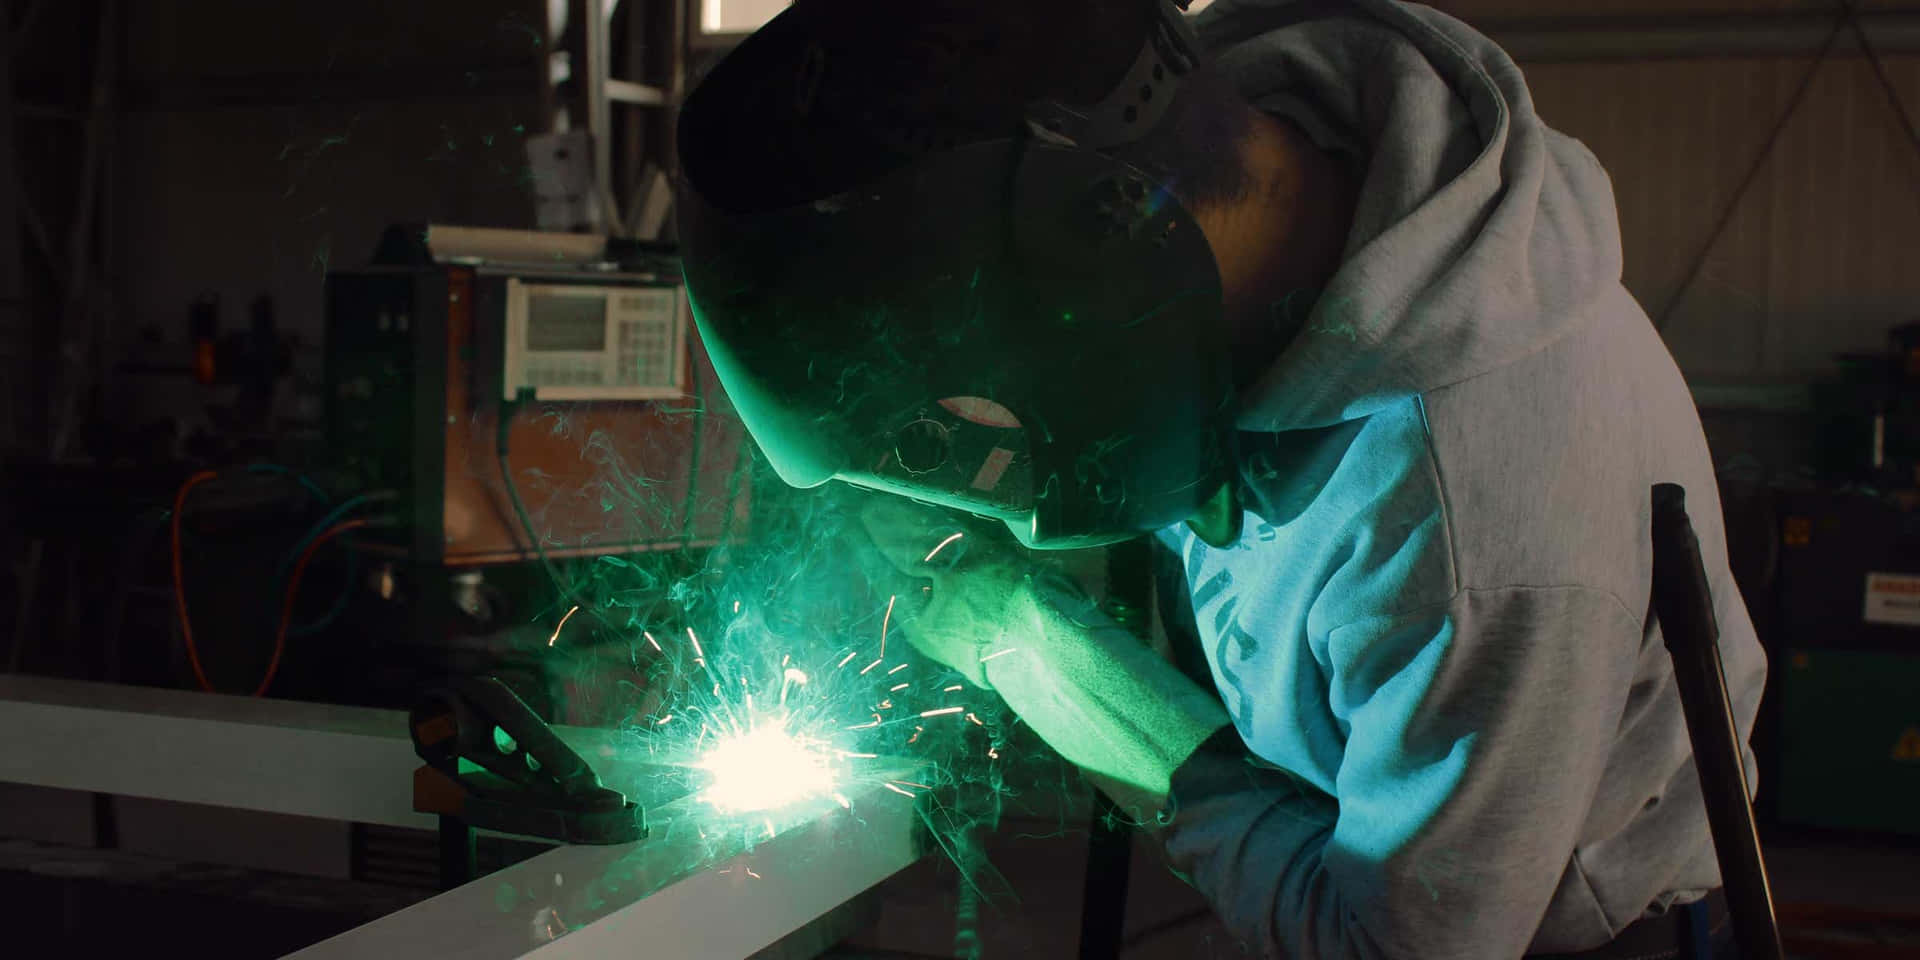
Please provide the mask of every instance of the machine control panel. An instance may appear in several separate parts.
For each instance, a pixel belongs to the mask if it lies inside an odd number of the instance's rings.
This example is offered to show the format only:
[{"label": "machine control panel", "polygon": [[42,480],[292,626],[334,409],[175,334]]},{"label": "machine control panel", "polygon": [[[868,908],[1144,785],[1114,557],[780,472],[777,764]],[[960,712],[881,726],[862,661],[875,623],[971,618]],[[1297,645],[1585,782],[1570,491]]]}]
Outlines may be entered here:
[{"label": "machine control panel", "polygon": [[503,396],[511,400],[529,387],[540,400],[639,400],[683,397],[688,303],[682,286],[598,285],[567,283],[537,283],[514,279],[507,281]]}]

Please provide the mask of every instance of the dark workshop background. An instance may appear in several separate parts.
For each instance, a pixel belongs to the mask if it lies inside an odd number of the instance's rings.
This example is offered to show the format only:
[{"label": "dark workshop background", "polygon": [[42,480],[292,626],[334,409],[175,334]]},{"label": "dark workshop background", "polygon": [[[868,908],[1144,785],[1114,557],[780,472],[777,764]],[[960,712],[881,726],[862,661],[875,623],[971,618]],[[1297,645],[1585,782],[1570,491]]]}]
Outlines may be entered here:
[{"label": "dark workshop background", "polygon": [[[205,465],[271,460],[321,472],[339,456],[325,426],[327,272],[365,263],[388,225],[428,223],[527,228],[536,222],[526,139],[581,121],[578,82],[557,79],[556,54],[577,53],[580,2],[524,0],[337,0],[328,4],[9,0],[0,52],[0,433],[8,508],[0,513],[0,645],[8,669],[35,675],[187,686],[165,596],[134,592],[111,623],[94,604],[111,590],[142,504]],[[1618,199],[1627,285],[1653,318],[1694,389],[1721,474],[1741,586],[1768,643],[1773,674],[1759,740],[1762,819],[1789,938],[1808,956],[1920,956],[1920,633],[1920,627],[1869,616],[1868,574],[1920,574],[1920,335],[1920,80],[1920,5],[1910,0],[1449,0],[1434,4],[1500,40],[1523,66],[1544,119],[1587,144],[1607,167]],[[310,939],[432,893],[431,839],[351,831],[350,826],[120,798],[115,855],[169,863],[215,862],[323,883],[355,910],[294,909],[283,928]],[[1020,899],[988,907],[981,928],[985,956],[1070,956],[1081,926],[1086,796],[1074,792],[1013,812],[990,848]],[[627,0],[614,20],[615,68],[634,80],[681,89],[776,2]],[[955,871],[936,856],[878,889],[873,921],[839,949],[844,956],[953,955]],[[1238,949],[1140,844],[1127,909],[1127,957],[1241,956]],[[0,881],[26,889],[40,851],[97,847],[90,799],[0,783]],[[670,157],[670,111],[626,110],[615,124],[613,191],[632,204],[648,162]],[[221,334],[242,333],[265,310],[274,336],[227,353],[239,373],[209,385],[195,378],[195,303],[216,303]],[[146,894],[133,880],[69,907],[65,930],[131,915]],[[299,695],[352,703],[365,699],[314,681]],[[369,842],[393,863],[426,865],[367,875]]]}]

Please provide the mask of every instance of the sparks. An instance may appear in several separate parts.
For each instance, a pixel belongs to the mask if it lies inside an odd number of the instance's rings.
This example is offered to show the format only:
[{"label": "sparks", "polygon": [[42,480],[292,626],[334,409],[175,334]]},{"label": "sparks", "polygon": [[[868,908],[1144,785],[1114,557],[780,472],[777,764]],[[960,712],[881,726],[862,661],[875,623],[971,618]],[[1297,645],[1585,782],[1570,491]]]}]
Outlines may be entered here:
[{"label": "sparks", "polygon": [[897,793],[911,798],[917,796],[909,791],[897,786],[890,782],[886,782],[882,785]]},{"label": "sparks", "polygon": [[894,686],[889,689],[889,693],[897,692],[912,685],[910,682],[904,682]]},{"label": "sparks", "polygon": [[864,675],[879,665],[883,662],[881,659],[877,659],[871,663],[860,671],[860,675]]},{"label": "sparks", "polygon": [[691,627],[687,627],[686,631],[691,642],[697,658],[704,660],[705,656],[697,637]]},{"label": "sparks", "polygon": [[923,558],[923,562],[929,562],[946,547],[964,536],[963,532],[956,532],[945,539],[937,545]]},{"label": "sparks", "polygon": [[954,692],[962,690],[964,685],[960,684],[955,684],[944,688],[943,688],[942,692]]},{"label": "sparks", "polygon": [[780,705],[784,707],[787,699],[789,689],[795,685],[805,686],[809,681],[808,675],[797,668],[788,668],[784,671],[782,687],[779,700]]},{"label": "sparks", "polygon": [[889,670],[886,674],[890,676],[908,668],[909,664],[903,663]]},{"label": "sparks", "polygon": [[747,732],[726,738],[705,753],[698,765],[714,778],[702,797],[715,807],[728,812],[765,811],[833,792],[835,779],[829,755],[818,742],[789,733],[785,717]]},{"label": "sparks", "polygon": [[984,724],[973,712],[969,712],[964,716],[968,721],[980,726],[984,726]]},{"label": "sparks", "polygon": [[1017,652],[1018,648],[1011,648],[1000,651],[979,658],[979,662],[983,663],[1014,652]]},{"label": "sparks", "polygon": [[889,599],[883,621],[880,645],[879,656],[884,659],[889,624],[897,599],[897,595],[892,595]]},{"label": "sparks", "polygon": [[555,628],[549,639],[548,646],[553,647],[566,623],[580,608],[577,604],[569,610],[567,614],[563,616]]},{"label": "sparks", "polygon": [[965,707],[961,706],[955,706],[925,711],[918,715],[923,718],[960,713],[965,712]]},{"label": "sparks", "polygon": [[643,631],[643,635],[656,651],[657,652],[664,652],[657,641],[649,632]]},{"label": "sparks", "polygon": [[674,718],[674,714],[668,714],[655,720],[655,725],[662,725],[667,723]]},{"label": "sparks", "polygon": [[857,651],[849,651],[839,662],[836,666],[836,670],[842,668],[856,656]]}]

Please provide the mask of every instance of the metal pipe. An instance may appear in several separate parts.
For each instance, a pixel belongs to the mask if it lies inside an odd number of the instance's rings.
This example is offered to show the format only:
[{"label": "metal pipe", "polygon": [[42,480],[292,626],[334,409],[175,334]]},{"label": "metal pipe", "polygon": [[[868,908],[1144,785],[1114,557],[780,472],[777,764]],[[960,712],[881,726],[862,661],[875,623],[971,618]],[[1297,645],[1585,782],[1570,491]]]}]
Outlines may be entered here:
[{"label": "metal pipe", "polygon": [[[1521,63],[1800,56],[1816,55],[1842,13],[1634,18],[1579,18],[1544,20],[1487,21],[1473,24]],[[1859,27],[1881,55],[1920,53],[1920,12],[1856,12]],[[1849,30],[1834,46],[1833,57],[1864,56],[1858,37]]]},{"label": "metal pipe", "polygon": [[604,221],[603,233],[616,231],[622,220],[612,189],[612,120],[607,85],[611,68],[609,28],[606,0],[586,0],[582,27],[586,56],[585,78],[576,71],[575,79],[584,79],[588,127],[591,136],[593,153],[595,202],[602,206]]},{"label": "metal pipe", "polygon": [[1784,960],[1764,859],[1754,821],[1743,760],[1743,748],[1726,687],[1711,596],[1695,536],[1686,512],[1684,489],[1665,482],[1653,487],[1652,534],[1652,601],[1672,663],[1740,955],[1747,960]]}]

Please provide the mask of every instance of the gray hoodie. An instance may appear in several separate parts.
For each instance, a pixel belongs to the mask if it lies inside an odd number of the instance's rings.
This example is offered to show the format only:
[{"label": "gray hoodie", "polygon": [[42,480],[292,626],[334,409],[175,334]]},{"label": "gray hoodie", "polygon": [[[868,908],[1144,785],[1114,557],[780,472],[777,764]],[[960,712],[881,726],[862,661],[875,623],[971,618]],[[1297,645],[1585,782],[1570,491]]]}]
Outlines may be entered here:
[{"label": "gray hoodie", "polygon": [[1714,594],[1725,666],[1743,736],[1752,729],[1765,663],[1729,568],[1714,472],[1688,388],[1643,312],[1623,287],[1614,200],[1604,172],[1585,147],[1540,122],[1518,67],[1486,38],[1432,9],[1377,0],[1302,5],[1270,0],[1218,0],[1195,20],[1202,39],[1250,101],[1288,116],[1364,174],[1343,263],[1295,338],[1242,403],[1244,533],[1231,548],[1210,549],[1181,526],[1158,535],[1183,564],[1196,633],[1242,742],[1269,770],[1195,757],[1175,779],[1169,857],[1235,929],[1259,948],[1301,958],[1497,958],[1598,947],[1638,919],[1719,884],[1669,658],[1650,614],[1650,486],[1666,480],[1684,485]]}]

